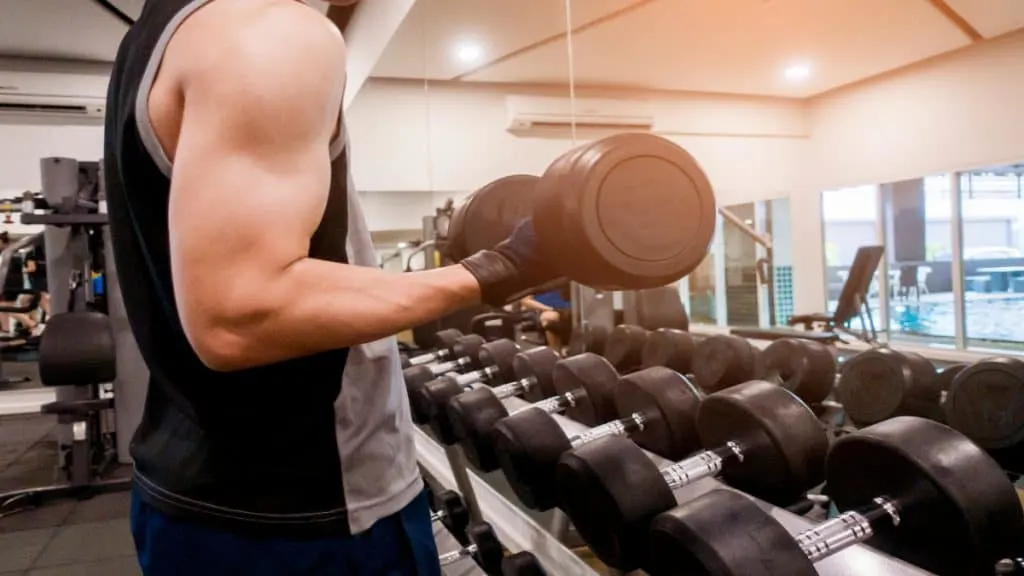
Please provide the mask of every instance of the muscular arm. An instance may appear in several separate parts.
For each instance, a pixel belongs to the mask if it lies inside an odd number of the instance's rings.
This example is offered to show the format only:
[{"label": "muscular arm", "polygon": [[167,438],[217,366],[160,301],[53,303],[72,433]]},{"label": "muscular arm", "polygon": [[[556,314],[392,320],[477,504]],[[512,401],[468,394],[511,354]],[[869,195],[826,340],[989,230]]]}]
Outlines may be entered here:
[{"label": "muscular arm", "polygon": [[531,295],[522,299],[521,303],[524,309],[541,312],[545,311],[552,310],[552,308],[537,301]]},{"label": "muscular arm", "polygon": [[[302,6],[281,11],[216,40],[218,47],[210,48],[211,35],[195,32],[204,57],[181,65],[180,85],[185,103],[174,159],[169,215],[171,259],[176,300],[187,337],[203,362],[217,370],[236,370],[379,339],[480,300],[478,283],[461,265],[418,273],[390,274],[379,269],[333,263],[308,257],[309,242],[324,212],[330,180],[329,144],[341,105],[344,82],[344,44],[339,35]],[[190,42],[183,27],[174,41]]]}]

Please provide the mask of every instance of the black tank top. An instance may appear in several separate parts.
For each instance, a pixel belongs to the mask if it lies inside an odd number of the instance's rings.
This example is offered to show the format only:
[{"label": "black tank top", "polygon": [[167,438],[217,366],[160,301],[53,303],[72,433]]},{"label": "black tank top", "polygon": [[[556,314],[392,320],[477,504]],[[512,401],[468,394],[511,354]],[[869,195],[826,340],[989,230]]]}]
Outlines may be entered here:
[{"label": "black tank top", "polygon": [[[151,374],[143,416],[131,445],[137,489],[145,501],[167,513],[201,517],[206,521],[217,521],[233,529],[255,529],[261,534],[297,535],[349,532],[333,404],[339,395],[349,349],[341,349],[243,371],[216,372],[203,365],[186,339],[174,299],[168,240],[169,163],[151,129],[146,101],[166,45],[184,17],[205,4],[196,0],[163,0],[147,2],[139,19],[123,39],[114,66],[108,94],[104,165],[113,248],[129,322]],[[346,239],[348,228],[348,153],[334,155],[331,189],[322,220],[310,243],[309,257],[336,262],[347,262]]]}]

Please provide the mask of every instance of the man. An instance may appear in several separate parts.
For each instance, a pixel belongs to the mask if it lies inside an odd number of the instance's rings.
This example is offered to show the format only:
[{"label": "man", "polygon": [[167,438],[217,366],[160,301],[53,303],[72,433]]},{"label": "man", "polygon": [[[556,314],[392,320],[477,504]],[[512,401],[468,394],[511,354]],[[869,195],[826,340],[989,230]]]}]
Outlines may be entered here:
[{"label": "man", "polygon": [[380,271],[349,171],[349,154],[341,111],[345,80],[345,44],[338,30],[318,12],[295,0],[162,0],[148,2],[119,49],[109,88],[104,159],[114,252],[129,320],[151,374],[144,414],[130,449],[136,466],[131,521],[140,564],[147,576],[220,574],[439,575],[422,481],[418,474],[409,412],[394,333],[480,301],[500,306],[553,276],[536,253],[531,223],[526,222],[493,251],[480,252],[456,266],[401,275]]},{"label": "man", "polygon": [[524,309],[540,312],[539,318],[541,327],[544,332],[547,345],[557,351],[561,351],[571,335],[571,304],[568,298],[568,286],[558,289],[552,290],[523,298],[521,304]]}]

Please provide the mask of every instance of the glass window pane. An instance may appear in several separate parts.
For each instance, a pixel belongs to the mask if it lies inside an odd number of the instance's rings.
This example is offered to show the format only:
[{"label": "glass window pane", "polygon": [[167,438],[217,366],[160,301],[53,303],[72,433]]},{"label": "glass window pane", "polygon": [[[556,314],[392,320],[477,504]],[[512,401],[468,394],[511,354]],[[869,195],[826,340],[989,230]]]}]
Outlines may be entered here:
[{"label": "glass window pane", "polygon": [[884,184],[881,188],[886,218],[886,253],[889,264],[890,299],[889,304],[889,327],[892,335],[923,336],[930,340],[953,339],[955,335],[954,304],[950,258],[952,243],[948,178],[943,175]]},{"label": "glass window pane", "polygon": [[790,205],[788,197],[768,201],[765,213],[765,224],[764,229],[769,235],[772,241],[773,248],[772,259],[772,278],[774,286],[774,303],[776,315],[776,325],[785,325],[794,312],[793,281],[792,228],[790,221]]},{"label": "glass window pane", "polygon": [[[756,273],[757,245],[753,239],[739,227],[727,220],[723,220],[723,234],[725,253],[726,305],[727,315],[727,323],[732,326],[757,326],[759,322],[758,282]],[[725,207],[748,226],[755,227],[755,207],[752,202]]]},{"label": "glass window pane", "polygon": [[964,280],[964,298],[966,333],[970,345],[1024,347],[1024,245],[1021,232],[1024,209],[1019,172],[1012,167],[962,174],[960,183],[961,187],[962,265]]},{"label": "glass window pane", "polygon": [[[827,312],[833,312],[857,251],[863,245],[877,245],[877,186],[861,186],[822,192],[822,212],[825,265],[825,283],[827,294]],[[878,308],[877,287],[873,287],[869,294],[873,309]],[[877,309],[872,312],[877,315]]]},{"label": "glass window pane", "polygon": [[690,301],[690,307],[688,311],[691,321],[695,323],[716,324],[715,277],[715,251],[711,250],[699,266],[687,277]]}]

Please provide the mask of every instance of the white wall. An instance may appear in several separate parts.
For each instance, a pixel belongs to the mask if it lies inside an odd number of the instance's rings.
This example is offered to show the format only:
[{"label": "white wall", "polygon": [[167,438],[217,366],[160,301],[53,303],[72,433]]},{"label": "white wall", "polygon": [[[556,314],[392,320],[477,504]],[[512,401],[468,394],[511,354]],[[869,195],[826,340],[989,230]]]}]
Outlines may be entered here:
[{"label": "white wall", "polygon": [[1024,30],[827,94],[807,102],[812,135],[803,180],[791,203],[796,244],[794,282],[797,312],[816,312],[824,309],[823,263],[820,192],[827,189],[904,180],[949,171],[1024,161]]},{"label": "white wall", "polygon": [[[360,190],[432,190],[439,198],[467,193],[495,179],[513,173],[540,174],[560,154],[572,147],[569,135],[524,136],[508,133],[505,97],[509,94],[564,95],[562,91],[472,85],[432,84],[427,91],[421,82],[373,80],[364,87],[347,112],[353,147],[353,172]],[[579,98],[595,97],[645,101],[654,113],[655,131],[685,146],[705,168],[722,204],[788,195],[797,179],[806,152],[808,131],[802,103],[787,100],[698,95],[595,91],[576,91]]]}]

